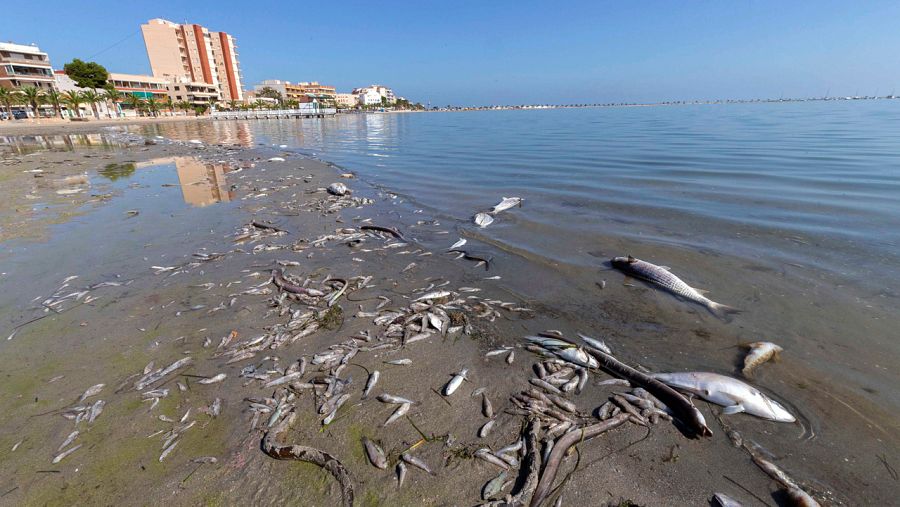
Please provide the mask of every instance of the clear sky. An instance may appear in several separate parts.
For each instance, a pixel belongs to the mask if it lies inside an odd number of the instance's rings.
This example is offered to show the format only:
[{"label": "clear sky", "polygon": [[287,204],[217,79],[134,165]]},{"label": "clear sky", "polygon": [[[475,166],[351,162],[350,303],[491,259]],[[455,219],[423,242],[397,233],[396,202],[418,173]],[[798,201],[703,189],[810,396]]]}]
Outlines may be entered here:
[{"label": "clear sky", "polygon": [[719,98],[755,98],[900,93],[900,2],[800,1],[619,1],[417,1],[261,2],[247,1],[155,0],[147,2],[92,0],[4,1],[0,13],[0,41],[39,44],[58,68],[75,57],[97,61],[113,72],[150,73],[139,25],[155,17],[200,24],[236,36],[246,87],[266,78],[294,81],[317,80],[344,90],[375,83],[391,86],[397,94],[434,105],[462,105],[673,100]]}]

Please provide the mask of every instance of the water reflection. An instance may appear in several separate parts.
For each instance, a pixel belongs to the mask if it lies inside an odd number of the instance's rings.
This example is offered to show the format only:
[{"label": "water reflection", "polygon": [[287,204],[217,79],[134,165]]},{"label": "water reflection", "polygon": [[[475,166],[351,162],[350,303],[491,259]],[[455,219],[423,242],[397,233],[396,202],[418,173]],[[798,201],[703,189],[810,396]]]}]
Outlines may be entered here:
[{"label": "water reflection", "polygon": [[230,202],[235,195],[226,181],[226,174],[232,170],[231,165],[219,163],[205,163],[193,157],[171,157],[151,160],[134,164],[136,168],[156,166],[164,164],[173,164],[176,169],[184,202],[195,207],[203,207],[221,202]]},{"label": "water reflection", "polygon": [[216,121],[198,121],[196,122],[178,122],[133,126],[127,126],[126,129],[131,132],[135,132],[147,136],[160,136],[171,139],[186,141],[192,139],[199,139],[206,143],[213,144],[235,145],[245,147],[251,147],[254,143],[254,138],[251,128],[247,122]]},{"label": "water reflection", "polygon": [[9,152],[22,155],[43,150],[58,150],[71,151],[83,147],[94,147],[109,148],[121,146],[104,134],[95,133],[93,134],[75,134],[41,135],[0,136],[0,151]]},{"label": "water reflection", "polygon": [[111,181],[115,181],[121,178],[126,178],[132,175],[136,169],[136,164],[132,162],[128,162],[126,163],[112,163],[108,164],[98,171],[99,174]]}]

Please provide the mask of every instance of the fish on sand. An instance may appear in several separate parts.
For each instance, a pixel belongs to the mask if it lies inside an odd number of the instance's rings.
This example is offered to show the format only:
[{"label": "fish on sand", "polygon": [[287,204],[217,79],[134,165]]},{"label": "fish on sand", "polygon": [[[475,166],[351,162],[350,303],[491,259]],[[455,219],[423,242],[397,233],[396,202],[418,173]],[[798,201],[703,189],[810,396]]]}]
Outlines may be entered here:
[{"label": "fish on sand", "polygon": [[743,412],[762,418],[779,422],[793,422],[797,419],[780,404],[757,389],[739,380],[723,375],[707,372],[685,372],[683,373],[657,373],[650,376],[674,388],[689,392],[711,402],[725,407],[722,413],[731,414]]},{"label": "fish on sand", "polygon": [[690,286],[664,267],[640,260],[629,255],[625,257],[616,257],[610,260],[613,267],[629,275],[645,280],[689,301],[697,303],[705,307],[716,316],[723,317],[732,313],[739,313],[740,310],[713,301],[704,296],[701,291]]}]

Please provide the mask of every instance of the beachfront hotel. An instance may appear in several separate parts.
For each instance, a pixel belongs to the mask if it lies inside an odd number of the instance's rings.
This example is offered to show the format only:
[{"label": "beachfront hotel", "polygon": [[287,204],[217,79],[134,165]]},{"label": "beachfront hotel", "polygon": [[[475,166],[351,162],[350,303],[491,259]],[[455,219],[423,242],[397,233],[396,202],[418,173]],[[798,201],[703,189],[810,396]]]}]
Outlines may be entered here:
[{"label": "beachfront hotel", "polygon": [[281,80],[264,80],[253,87],[254,91],[258,92],[266,88],[276,91],[286,100],[295,100],[301,103],[309,102],[313,100],[334,100],[337,94],[334,86],[321,85],[318,81],[293,83]]},{"label": "beachfront hotel", "polygon": [[16,89],[28,86],[32,86],[45,90],[52,89],[55,81],[49,57],[36,46],[10,43],[0,43],[0,87],[8,89]]},{"label": "beachfront hotel", "polygon": [[153,76],[174,81],[183,80],[194,83],[204,83],[215,86],[218,90],[217,99],[223,101],[239,101],[243,99],[243,86],[235,39],[225,32],[216,32],[196,24],[179,24],[156,18],[140,26],[143,36]]}]

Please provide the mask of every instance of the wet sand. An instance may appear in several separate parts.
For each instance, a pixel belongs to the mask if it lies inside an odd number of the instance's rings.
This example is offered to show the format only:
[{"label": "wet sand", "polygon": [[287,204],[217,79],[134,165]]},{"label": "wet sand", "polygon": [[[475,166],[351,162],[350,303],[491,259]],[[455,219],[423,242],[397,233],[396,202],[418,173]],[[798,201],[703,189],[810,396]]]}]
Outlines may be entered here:
[{"label": "wet sand", "polygon": [[[470,332],[453,337],[437,333],[407,346],[357,352],[338,377],[351,378],[348,400],[324,428],[313,395],[302,391],[293,404],[299,420],[282,439],[318,448],[336,456],[353,474],[358,505],[476,505],[482,488],[500,469],[470,456],[479,447],[499,448],[518,440],[524,418],[514,414],[510,396],[528,388],[538,357],[522,349],[522,336],[554,328],[573,338],[577,330],[602,336],[620,359],[655,370],[689,366],[727,371],[743,354],[733,347],[709,353],[711,338],[734,336],[727,324],[683,308],[655,317],[657,293],[645,287],[620,287],[611,273],[601,303],[568,301],[571,287],[554,285],[552,277],[531,266],[532,287],[501,257],[490,271],[423,245],[456,242],[456,234],[385,191],[340,176],[336,167],[272,148],[198,145],[109,134],[98,147],[72,147],[3,156],[3,208],[0,212],[0,332],[0,370],[5,386],[0,396],[0,504],[23,504],[271,504],[338,505],[341,496],[333,478],[314,465],[270,459],[260,448],[270,412],[254,426],[250,398],[279,397],[280,391],[241,373],[249,365],[273,379],[304,357],[308,359],[363,332],[374,338],[362,348],[392,342],[368,315],[386,298],[385,310],[405,308],[430,290],[451,290],[467,301]],[[640,505],[706,505],[714,492],[722,491],[751,505],[785,503],[778,486],[733,445],[715,416],[721,408],[699,402],[715,436],[691,440],[665,420],[648,429],[631,423],[579,445],[561,470],[563,505],[598,505],[628,501]],[[878,415],[855,436],[840,430],[850,408],[862,417],[880,411],[849,393],[810,380],[801,360],[787,356],[781,363],[762,365],[754,381],[764,389],[787,397],[792,390],[816,389],[851,403],[793,407],[806,427],[768,422],[747,415],[725,416],[727,424],[771,451],[775,461],[825,504],[890,504],[897,480],[889,470],[897,447],[896,428],[877,424],[894,416]],[[279,260],[286,273],[329,292],[339,285],[320,283],[327,278],[373,277],[361,289],[354,281],[330,311],[322,300],[289,302],[269,279]],[[229,365],[228,348],[276,333],[311,305],[321,328],[306,336]],[[62,415],[88,387],[101,383],[106,386],[85,403],[106,402],[93,424],[78,422],[77,450],[54,465],[51,461],[76,426]],[[402,247],[395,238],[369,237],[353,248],[340,237],[313,244],[317,238],[368,223],[397,228],[411,241]],[[594,372],[582,394],[568,397],[588,416],[621,388],[594,385],[611,376]],[[367,203],[324,214],[320,209],[338,201],[317,190],[339,180]],[[400,452],[411,448],[437,472],[432,476],[411,467],[403,487],[398,489],[393,467]],[[187,356],[193,363],[146,389],[133,388],[150,361],[159,369]],[[407,417],[382,428],[394,408],[373,399],[382,391],[416,400]],[[365,436],[381,443],[392,465],[383,471],[369,465],[359,439]],[[487,420],[472,390],[484,387],[497,415],[494,430],[483,440],[476,433]],[[647,344],[660,340],[679,341],[683,357],[655,357]],[[452,397],[438,394],[452,375],[468,367],[468,379]],[[162,462],[166,431],[193,423]],[[118,284],[94,288],[44,311],[40,303],[105,282]],[[646,291],[644,307],[619,304],[619,292]],[[368,373],[377,369],[382,377],[368,400],[359,399]],[[170,389],[155,407],[142,399],[142,391]],[[515,347],[515,362],[484,353],[502,346]],[[88,184],[45,183],[87,174]],[[222,410],[216,417],[201,412],[219,398]],[[225,373],[224,381],[203,386],[199,380]],[[413,360],[409,367],[384,364],[399,357]],[[324,374],[310,364],[303,381]],[[286,231],[278,233],[250,225],[254,221]],[[194,463],[195,458],[215,456],[217,463]],[[497,312],[484,315],[481,297]],[[76,275],[67,288],[57,291],[65,278]],[[680,330],[660,322],[684,322]],[[80,193],[57,193],[74,186]]]}]

